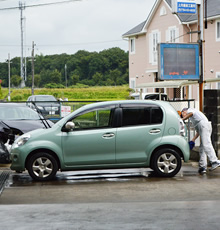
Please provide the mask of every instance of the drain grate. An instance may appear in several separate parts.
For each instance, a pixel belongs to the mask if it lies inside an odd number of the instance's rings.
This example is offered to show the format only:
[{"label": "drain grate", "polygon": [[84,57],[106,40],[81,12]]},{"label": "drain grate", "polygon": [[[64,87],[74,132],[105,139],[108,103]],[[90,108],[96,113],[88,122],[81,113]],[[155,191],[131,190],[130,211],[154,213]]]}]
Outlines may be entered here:
[{"label": "drain grate", "polygon": [[6,182],[9,177],[10,173],[9,171],[1,171],[0,169],[0,196],[5,186]]}]

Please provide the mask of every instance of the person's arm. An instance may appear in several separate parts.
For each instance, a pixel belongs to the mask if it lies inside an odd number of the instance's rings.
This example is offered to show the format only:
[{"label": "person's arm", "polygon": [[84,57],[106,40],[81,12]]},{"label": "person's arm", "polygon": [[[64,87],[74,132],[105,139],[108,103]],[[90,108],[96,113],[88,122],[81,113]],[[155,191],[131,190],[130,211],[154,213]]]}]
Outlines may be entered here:
[{"label": "person's arm", "polygon": [[196,134],[192,139],[193,142],[195,142],[195,140],[199,137],[199,133],[196,133]]},{"label": "person's arm", "polygon": [[188,119],[189,118],[193,116],[193,115],[192,111],[191,113],[189,113],[184,117],[182,119],[183,121]]}]

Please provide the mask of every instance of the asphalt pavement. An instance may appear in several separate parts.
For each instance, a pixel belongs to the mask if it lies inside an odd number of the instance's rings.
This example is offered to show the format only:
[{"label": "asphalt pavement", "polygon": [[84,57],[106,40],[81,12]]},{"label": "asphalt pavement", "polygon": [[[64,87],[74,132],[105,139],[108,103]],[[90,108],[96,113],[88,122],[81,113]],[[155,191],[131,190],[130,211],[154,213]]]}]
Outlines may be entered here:
[{"label": "asphalt pavement", "polygon": [[7,168],[0,168],[0,172],[4,171],[8,171],[8,176],[4,183],[5,187],[1,194],[0,199],[1,221],[0,230],[15,229],[15,230],[38,229],[44,230],[51,229],[103,230],[120,229],[132,230],[147,229],[179,229],[206,230],[219,229],[220,205],[220,168],[205,175],[198,175],[197,162],[190,162],[184,165],[180,171],[174,178],[160,178],[154,177],[151,170],[145,169],[83,171],[68,172],[58,173],[55,181],[45,182],[34,182],[26,172],[21,174],[12,172]]}]

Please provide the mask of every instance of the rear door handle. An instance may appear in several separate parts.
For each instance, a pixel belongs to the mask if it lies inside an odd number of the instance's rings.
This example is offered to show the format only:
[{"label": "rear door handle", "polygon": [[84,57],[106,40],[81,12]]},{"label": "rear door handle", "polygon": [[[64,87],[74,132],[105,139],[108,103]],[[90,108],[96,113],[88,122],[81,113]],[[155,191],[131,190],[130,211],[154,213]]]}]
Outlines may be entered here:
[{"label": "rear door handle", "polygon": [[161,130],[159,129],[152,129],[151,131],[150,129],[150,134],[156,134],[161,132]]},{"label": "rear door handle", "polygon": [[102,137],[106,139],[111,138],[112,138],[116,135],[113,133],[105,133],[105,135],[104,133]]}]

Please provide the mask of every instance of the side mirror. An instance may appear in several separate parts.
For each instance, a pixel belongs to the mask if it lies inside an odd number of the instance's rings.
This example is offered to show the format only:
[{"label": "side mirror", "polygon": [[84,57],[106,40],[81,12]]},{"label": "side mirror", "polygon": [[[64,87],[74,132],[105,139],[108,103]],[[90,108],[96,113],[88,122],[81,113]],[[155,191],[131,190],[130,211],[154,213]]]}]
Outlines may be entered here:
[{"label": "side mirror", "polygon": [[75,128],[75,124],[72,122],[68,122],[65,124],[65,128],[69,131],[73,130]]}]

